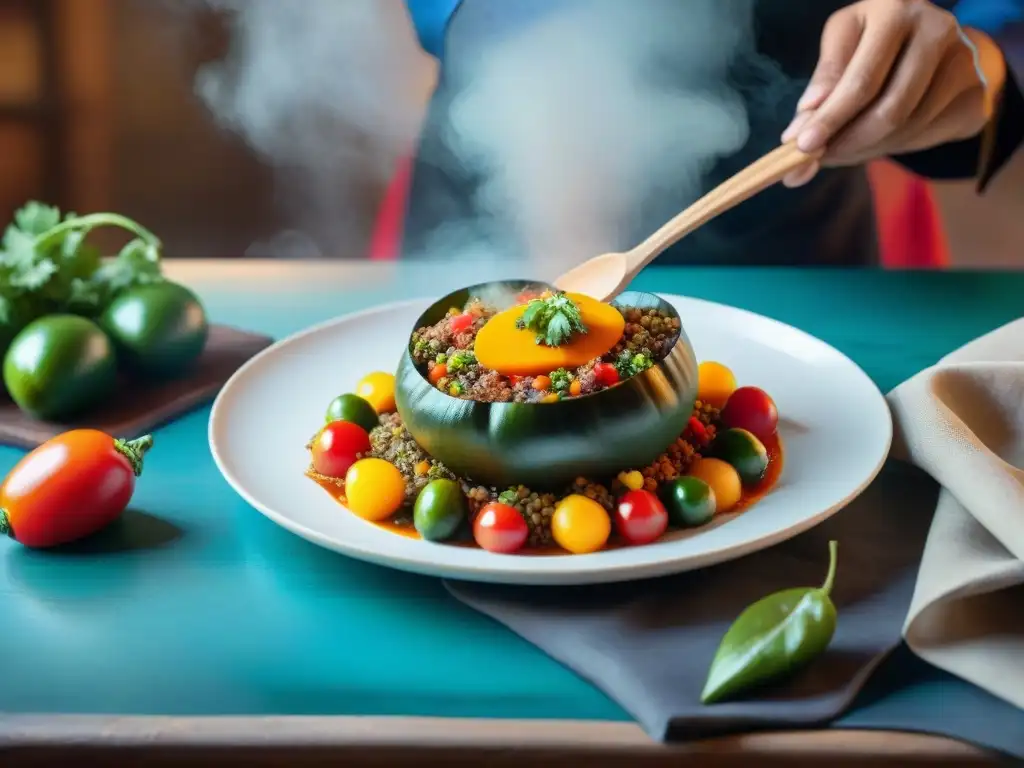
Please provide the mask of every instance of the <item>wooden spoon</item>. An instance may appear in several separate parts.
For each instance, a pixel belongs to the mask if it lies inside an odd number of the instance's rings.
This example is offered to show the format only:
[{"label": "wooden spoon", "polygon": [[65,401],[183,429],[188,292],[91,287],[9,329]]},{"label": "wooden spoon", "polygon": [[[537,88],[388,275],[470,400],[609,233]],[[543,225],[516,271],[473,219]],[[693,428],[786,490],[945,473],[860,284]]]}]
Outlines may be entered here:
[{"label": "wooden spoon", "polygon": [[593,258],[579,265],[555,280],[554,284],[559,290],[583,294],[602,301],[610,301],[627,287],[639,272],[670,246],[712,219],[780,181],[791,172],[821,157],[822,153],[808,154],[798,149],[794,143],[787,143],[760,158],[701,198],[663,226],[638,246],[624,253],[608,253]]}]

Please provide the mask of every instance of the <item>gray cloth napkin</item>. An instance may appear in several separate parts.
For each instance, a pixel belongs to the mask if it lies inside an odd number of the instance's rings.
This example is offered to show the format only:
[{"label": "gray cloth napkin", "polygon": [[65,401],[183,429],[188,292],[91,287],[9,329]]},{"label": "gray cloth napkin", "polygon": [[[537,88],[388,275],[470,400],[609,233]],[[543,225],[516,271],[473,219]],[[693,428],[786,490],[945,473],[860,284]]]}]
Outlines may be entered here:
[{"label": "gray cloth napkin", "polygon": [[[763,728],[816,726],[829,722],[848,706],[877,665],[899,644],[938,491],[926,475],[908,466],[891,466],[853,504],[817,528],[773,548],[708,569],[655,580],[608,585],[565,588],[512,587],[450,582],[447,588],[456,598],[502,623],[602,689],[632,715],[656,739],[695,738]],[[742,701],[704,707],[699,699],[711,660],[725,631],[744,607],[771,592],[795,586],[820,584],[827,566],[830,539],[839,541],[838,575],[833,596],[839,616],[836,634],[824,657],[789,682]]]},{"label": "gray cloth napkin", "polygon": [[[771,549],[710,569],[652,581],[579,588],[527,588],[450,582],[451,595],[504,624],[600,688],[627,710],[657,739],[695,738],[766,728],[805,728],[833,723],[850,708],[872,674],[900,643],[905,630],[908,645],[930,662],[991,692],[992,720],[1009,716],[1004,701],[1020,704],[1024,689],[1024,643],[1021,554],[1024,549],[1024,474],[1013,466],[1024,458],[1024,361],[1024,344],[1024,321],[985,336],[897,388],[889,397],[897,422],[896,456],[915,464],[892,461],[867,491],[843,511],[811,531]],[[836,635],[825,656],[793,679],[741,701],[706,707],[698,701],[709,665],[722,635],[745,606],[778,589],[821,583],[830,538],[840,541],[838,574],[834,598],[840,613]],[[986,718],[958,719],[956,712],[940,707],[934,717],[910,716],[913,695],[881,710],[893,718],[891,725],[943,733],[1024,755],[1024,727],[1016,739],[985,732]]]},{"label": "gray cloth napkin", "polygon": [[911,461],[936,479],[942,487],[904,632],[908,646],[922,659],[1024,709],[1024,470],[1024,320],[1018,320],[972,342],[897,388],[888,396],[897,429],[892,455]]}]

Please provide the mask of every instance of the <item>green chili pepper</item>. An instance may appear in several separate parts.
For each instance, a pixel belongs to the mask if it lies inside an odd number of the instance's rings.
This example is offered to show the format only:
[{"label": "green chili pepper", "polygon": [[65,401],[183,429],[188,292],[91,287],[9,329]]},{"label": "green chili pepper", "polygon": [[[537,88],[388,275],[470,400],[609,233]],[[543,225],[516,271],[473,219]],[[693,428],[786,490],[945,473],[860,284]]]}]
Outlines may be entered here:
[{"label": "green chili pepper", "polygon": [[837,612],[830,595],[834,583],[837,561],[837,542],[829,543],[830,561],[826,579],[820,588],[795,588],[781,591],[763,598],[746,609],[727,631],[714,658],[701,698],[703,704],[716,703],[747,690],[781,678],[808,664],[825,650],[831,641],[836,628]]}]

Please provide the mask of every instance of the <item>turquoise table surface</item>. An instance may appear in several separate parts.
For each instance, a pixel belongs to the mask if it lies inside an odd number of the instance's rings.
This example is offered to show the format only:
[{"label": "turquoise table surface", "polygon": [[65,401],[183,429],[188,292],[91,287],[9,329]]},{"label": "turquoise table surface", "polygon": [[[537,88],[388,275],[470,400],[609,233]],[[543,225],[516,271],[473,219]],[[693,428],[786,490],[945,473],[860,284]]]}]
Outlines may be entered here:
[{"label": "turquoise table surface", "polygon": [[[626,713],[591,686],[508,631],[451,600],[437,581],[374,567],[321,550],[277,528],[238,498],[221,478],[207,450],[208,407],[159,430],[129,514],[109,531],[66,551],[40,554],[0,541],[0,712],[175,715],[408,715],[507,718],[629,719]],[[830,342],[857,362],[886,390],[976,336],[1024,314],[1024,274],[927,274],[773,270],[653,269],[640,276],[637,288],[690,295],[743,307],[791,323]],[[437,268],[245,263],[233,265],[171,264],[170,274],[195,286],[215,320],[282,337],[319,321],[386,301],[434,294],[475,278],[462,271],[439,276]],[[22,452],[0,447],[0,472],[7,472]]]}]

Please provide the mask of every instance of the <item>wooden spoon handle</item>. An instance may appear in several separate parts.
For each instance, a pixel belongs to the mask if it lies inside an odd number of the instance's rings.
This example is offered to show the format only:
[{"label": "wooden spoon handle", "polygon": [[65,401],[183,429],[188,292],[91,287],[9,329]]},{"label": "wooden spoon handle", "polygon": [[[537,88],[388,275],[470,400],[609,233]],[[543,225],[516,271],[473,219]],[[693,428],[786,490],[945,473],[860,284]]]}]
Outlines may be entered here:
[{"label": "wooden spoon handle", "polygon": [[634,276],[670,246],[712,219],[780,181],[791,172],[812,161],[821,157],[821,153],[807,154],[798,149],[794,143],[786,143],[760,158],[724,182],[688,207],[627,254],[630,276]]}]

